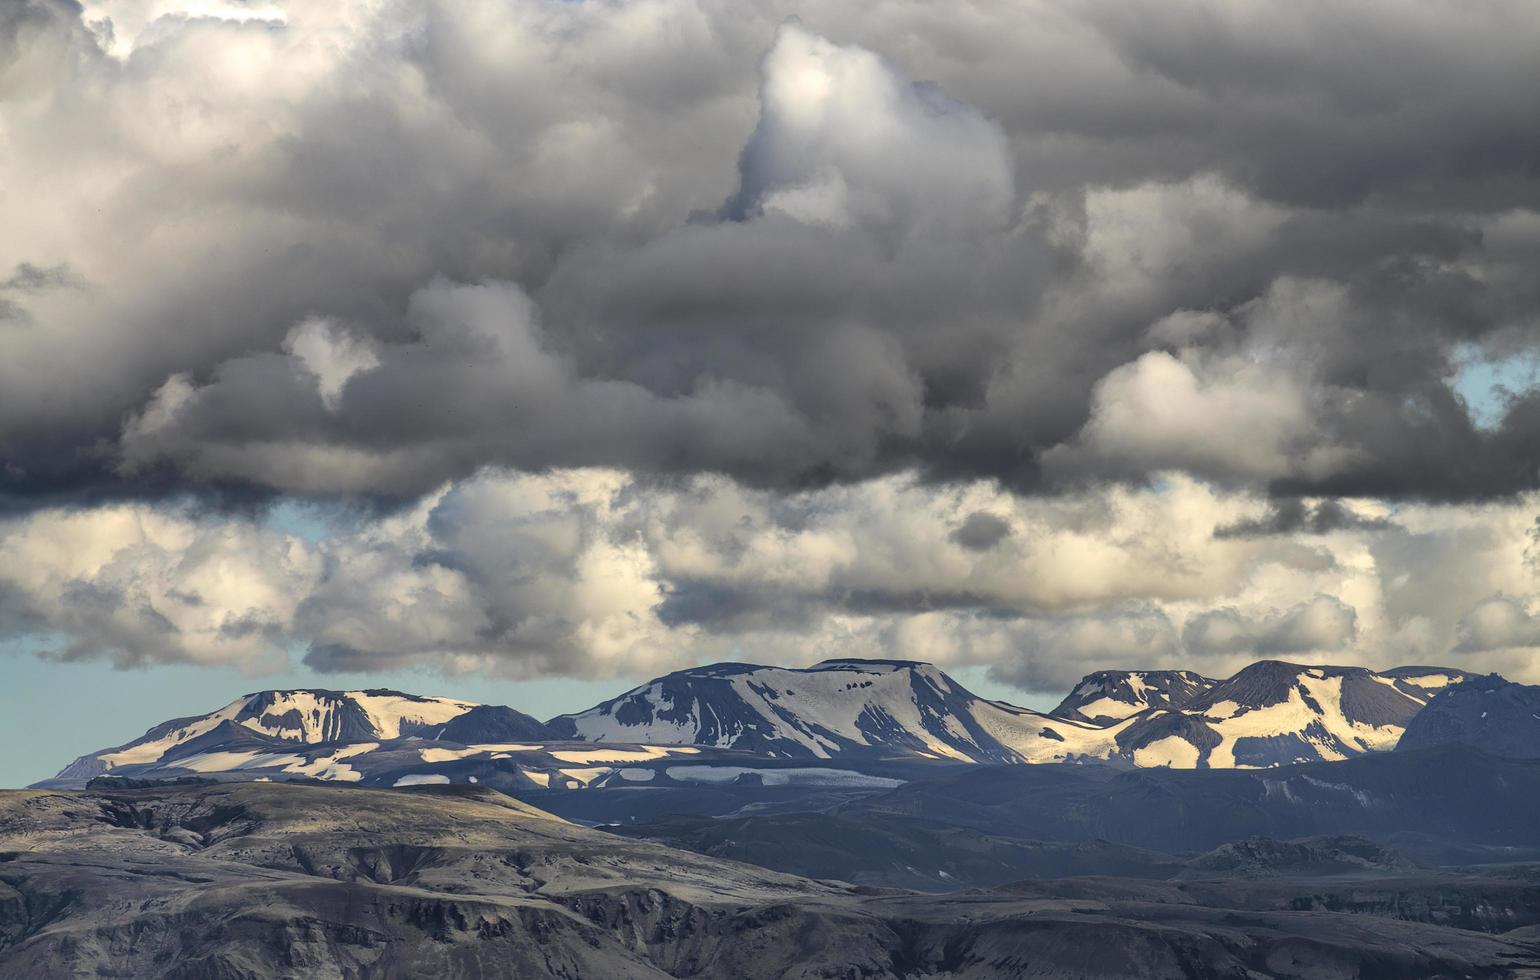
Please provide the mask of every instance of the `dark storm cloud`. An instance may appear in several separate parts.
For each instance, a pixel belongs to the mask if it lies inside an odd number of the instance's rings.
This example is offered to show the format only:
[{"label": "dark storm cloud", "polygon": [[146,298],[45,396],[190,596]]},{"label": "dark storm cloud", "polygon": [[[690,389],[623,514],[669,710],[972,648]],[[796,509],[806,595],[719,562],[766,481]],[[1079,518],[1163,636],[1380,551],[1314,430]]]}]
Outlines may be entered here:
[{"label": "dark storm cloud", "polygon": [[34,292],[53,288],[79,288],[83,284],[66,263],[46,268],[27,262],[20,262],[9,278],[0,282],[0,291]]},{"label": "dark storm cloud", "polygon": [[405,500],[486,466],[606,465],[668,477],[708,471],[783,491],[914,469],[933,481],[985,477],[1031,493],[1150,478],[1168,469],[1275,494],[1465,500],[1504,497],[1540,483],[1540,395],[1516,391],[1482,428],[1454,384],[1471,360],[1509,358],[1536,348],[1540,124],[1540,16],[1519,0],[1458,9],[1411,3],[1178,2],[1147,9],[1109,3],[969,3],[956,10],[799,4],[800,24],[782,25],[790,8],[729,3],[291,8],[243,23],[227,13],[146,23],[133,9],[28,0],[0,19],[0,110],[15,136],[0,182],[28,188],[0,254],[7,355],[0,369],[0,494],[10,505],[198,493],[218,502],[281,492]]},{"label": "dark storm cloud", "polygon": [[1274,502],[1269,512],[1261,518],[1243,520],[1216,528],[1215,538],[1242,538],[1277,535],[1307,534],[1318,535],[1344,530],[1379,530],[1396,527],[1393,522],[1385,518],[1367,517],[1355,513],[1338,501],[1324,500],[1311,505],[1297,498],[1286,498]]},{"label": "dark storm cloud", "polygon": [[970,514],[950,535],[952,541],[972,551],[987,551],[1011,534],[1011,527],[1009,523],[998,516],[985,512],[979,511]]}]

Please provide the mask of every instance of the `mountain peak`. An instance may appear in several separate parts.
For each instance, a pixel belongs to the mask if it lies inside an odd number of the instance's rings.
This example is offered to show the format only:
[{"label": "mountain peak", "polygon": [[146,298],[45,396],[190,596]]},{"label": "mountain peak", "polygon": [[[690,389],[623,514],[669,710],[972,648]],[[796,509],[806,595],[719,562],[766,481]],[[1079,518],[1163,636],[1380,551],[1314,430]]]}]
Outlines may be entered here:
[{"label": "mountain peak", "polygon": [[415,736],[430,736],[480,706],[470,701],[416,695],[385,689],[342,691],[314,688],[260,690],[243,696],[208,714],[174,719],[152,728],[138,739],[76,760],[59,775],[65,778],[99,775],[124,767],[147,765],[214,746],[229,747],[234,741],[269,746],[366,743]]},{"label": "mountain peak", "polygon": [[877,658],[830,658],[819,662],[806,669],[815,671],[820,670],[839,670],[843,669],[866,670],[877,672],[890,672],[904,670],[938,670],[934,664],[924,661]]},{"label": "mountain peak", "polygon": [[1051,713],[1055,716],[1100,725],[1109,725],[1150,709],[1180,707],[1212,688],[1218,682],[1191,671],[1179,670],[1102,670],[1086,675]]},{"label": "mountain peak", "polygon": [[805,668],[731,666],[731,670],[694,670],[665,675],[586,711],[554,718],[549,724],[558,735],[582,740],[697,745],[753,751],[779,757],[830,758],[837,755],[924,757],[976,762],[1050,761],[1106,752],[1112,744],[1107,734],[1033,712],[980,699],[931,664],[915,661],[836,658]]}]

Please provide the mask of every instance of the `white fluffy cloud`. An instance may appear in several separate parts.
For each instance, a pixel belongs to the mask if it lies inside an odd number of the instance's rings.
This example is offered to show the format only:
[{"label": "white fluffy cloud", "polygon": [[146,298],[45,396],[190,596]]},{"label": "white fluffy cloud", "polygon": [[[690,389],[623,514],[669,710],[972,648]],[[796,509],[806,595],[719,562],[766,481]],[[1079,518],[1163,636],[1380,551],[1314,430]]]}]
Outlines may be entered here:
[{"label": "white fluffy cloud", "polygon": [[1071,469],[1100,466],[1123,469],[1129,475],[1164,469],[1181,469],[1204,475],[1265,480],[1292,472],[1302,443],[1314,431],[1309,394],[1296,380],[1262,362],[1233,359],[1205,363],[1155,350],[1112,372],[1097,385],[1090,420],[1079,435],[1077,446],[1057,449],[1050,454],[1051,464]]},{"label": "white fluffy cloud", "polygon": [[[1438,508],[1402,508],[1389,520],[1351,522],[1295,533],[1215,534],[1266,511],[1265,501],[1173,475],[1160,490],[1107,489],[1073,499],[1020,499],[984,482],[929,486],[904,476],[792,495],[749,490],[719,476],[660,486],[612,470],[576,469],[534,474],[489,471],[441,489],[399,514],[347,524],[314,543],[254,522],[142,505],[38,513],[0,525],[0,633],[29,640],[40,651],[134,663],[182,661],[272,667],[294,649],[320,670],[423,667],[517,675],[642,676],[717,658],[804,664],[828,656],[897,656],[988,667],[996,678],[1029,689],[1058,690],[1089,670],[1113,666],[1182,667],[1223,675],[1260,656],[1373,665],[1429,660],[1534,678],[1535,618],[1514,594],[1529,579],[1533,501],[1461,515]],[[981,549],[956,533],[982,513],[1010,530]]]},{"label": "white fluffy cloud", "polygon": [[735,215],[782,214],[799,221],[843,227],[858,224],[894,232],[938,233],[961,228],[1006,228],[1012,223],[1014,198],[1010,158],[1004,131],[970,107],[952,100],[934,86],[910,84],[871,50],[835,44],[794,22],[782,26],[763,64],[760,120],[742,155],[742,185],[728,204]]},{"label": "white fluffy cloud", "polygon": [[1456,627],[1457,647],[1461,652],[1476,653],[1517,650],[1540,651],[1540,619],[1531,610],[1531,603],[1516,597],[1499,594],[1483,600],[1462,616]]},{"label": "white fluffy cloud", "polygon": [[124,665],[166,662],[235,663],[257,670],[281,667],[287,660],[287,644],[298,605],[321,581],[321,555],[297,539],[267,533],[242,521],[206,522],[144,506],[124,505],[76,512],[47,511],[0,523],[0,635],[25,636],[36,651],[72,659],[107,658]]}]

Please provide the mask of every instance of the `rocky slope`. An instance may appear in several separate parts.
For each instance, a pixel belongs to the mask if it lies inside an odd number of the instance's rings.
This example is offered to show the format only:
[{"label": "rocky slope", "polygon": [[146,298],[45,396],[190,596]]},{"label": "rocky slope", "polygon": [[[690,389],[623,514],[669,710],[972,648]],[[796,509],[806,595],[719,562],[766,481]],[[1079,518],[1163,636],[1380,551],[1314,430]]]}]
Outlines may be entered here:
[{"label": "rocky slope", "polygon": [[1519,758],[1540,758],[1540,686],[1515,684],[1495,675],[1470,680],[1432,700],[1425,709],[1410,720],[1398,745],[1398,750],[1415,750],[1443,744],[1473,745],[1491,754]]},{"label": "rocky slope", "polygon": [[486,790],[434,787],[386,792],[342,787],[244,783],[65,792],[17,791],[0,794],[0,975],[21,977],[308,978],[664,978],[1080,978],[1431,977],[1536,977],[1540,950],[1533,942],[1378,914],[1307,913],[1247,898],[1107,878],[943,896],[873,891],[801,878],[578,828]]}]

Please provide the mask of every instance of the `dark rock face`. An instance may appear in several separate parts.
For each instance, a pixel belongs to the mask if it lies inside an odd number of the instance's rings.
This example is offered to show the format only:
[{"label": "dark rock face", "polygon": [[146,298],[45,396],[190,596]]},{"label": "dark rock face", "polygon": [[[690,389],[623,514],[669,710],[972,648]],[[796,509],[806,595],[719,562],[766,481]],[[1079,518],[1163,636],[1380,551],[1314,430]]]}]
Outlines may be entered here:
[{"label": "dark rock face", "polygon": [[1184,877],[1242,877],[1253,878],[1381,873],[1404,873],[1414,870],[1416,865],[1402,854],[1359,835],[1336,835],[1284,841],[1257,836],[1223,845],[1189,862],[1183,870]]},{"label": "dark rock face", "polygon": [[526,740],[542,740],[554,737],[547,726],[533,717],[504,706],[481,705],[471,709],[442,726],[425,729],[421,734],[424,738],[463,744],[492,743]]},{"label": "dark rock face", "polygon": [[1175,735],[1192,745],[1203,755],[1220,743],[1221,737],[1202,717],[1173,711],[1152,711],[1135,717],[1117,736],[1119,749],[1130,754],[1136,749]]},{"label": "dark rock face", "polygon": [[[1075,879],[943,896],[869,890],[800,878],[577,828],[484,789],[358,790],[338,787],[247,783],[62,793],[30,791],[0,794],[0,975],[22,977],[310,978],[664,978],[1102,978],[1411,977],[1533,977],[1540,950],[1532,941],[1380,915],[1382,906],[1438,905],[1427,888],[1365,896],[1351,912],[1291,905],[1280,892],[1106,879]],[[1492,889],[1468,894],[1497,910],[1511,906]],[[1333,895],[1307,894],[1305,902],[1330,904]]]},{"label": "dark rock face", "polygon": [[1495,675],[1473,679],[1439,694],[1411,721],[1397,746],[1398,750],[1414,750],[1438,745],[1457,744],[1472,746],[1490,754],[1515,758],[1540,758],[1540,687],[1513,683]]}]

